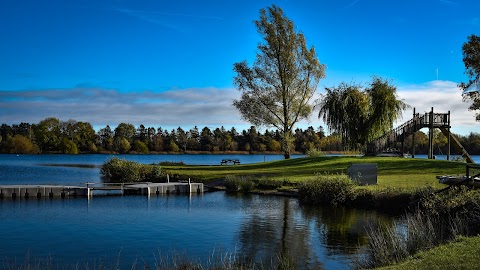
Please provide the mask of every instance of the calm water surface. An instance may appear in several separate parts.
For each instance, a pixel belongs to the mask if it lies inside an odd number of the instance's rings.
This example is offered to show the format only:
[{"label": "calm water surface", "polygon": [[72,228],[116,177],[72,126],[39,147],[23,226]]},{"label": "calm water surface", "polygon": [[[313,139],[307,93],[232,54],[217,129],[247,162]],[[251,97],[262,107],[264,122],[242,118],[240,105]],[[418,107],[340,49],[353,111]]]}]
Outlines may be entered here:
[{"label": "calm water surface", "polygon": [[[112,266],[120,256],[121,269],[129,269],[136,260],[138,266],[144,261],[152,267],[158,257],[179,253],[191,259],[204,261],[220,248],[223,253],[240,254],[259,262],[269,262],[284,253],[293,258],[301,269],[350,269],[352,260],[364,253],[367,237],[365,231],[366,225],[381,222],[394,223],[393,218],[369,211],[347,209],[311,208],[301,206],[296,199],[253,195],[233,195],[222,192],[214,192],[201,195],[141,196],[95,196],[89,200],[85,198],[72,199],[2,199],[0,203],[0,263],[13,260],[22,261],[27,256],[38,259],[52,258],[59,265],[85,264],[98,265],[100,261]],[[44,166],[48,164],[77,164],[100,165],[113,156],[107,155],[0,155],[0,184],[78,184],[90,181],[100,181],[99,168],[85,168],[65,166]],[[188,164],[216,165],[224,158],[239,158],[243,164],[283,159],[281,155],[127,155],[118,157],[145,163],[157,163],[163,161],[182,161]]]},{"label": "calm water surface", "polygon": [[113,264],[119,255],[122,269],[128,268],[135,262],[144,261],[153,267],[156,257],[177,252],[195,260],[202,260],[221,249],[223,253],[241,254],[258,262],[269,262],[279,254],[287,254],[295,260],[300,268],[319,269],[348,269],[352,260],[367,242],[364,228],[368,223],[392,220],[374,212],[354,210],[309,208],[301,207],[295,199],[254,195],[246,196],[236,196],[221,192],[190,196],[177,195],[144,197],[140,196],[110,196],[70,199],[13,200],[7,199],[0,200],[0,253],[3,258],[23,260],[28,253],[31,258],[42,259],[52,257],[58,265],[68,265],[76,263],[91,265],[100,261]]}]

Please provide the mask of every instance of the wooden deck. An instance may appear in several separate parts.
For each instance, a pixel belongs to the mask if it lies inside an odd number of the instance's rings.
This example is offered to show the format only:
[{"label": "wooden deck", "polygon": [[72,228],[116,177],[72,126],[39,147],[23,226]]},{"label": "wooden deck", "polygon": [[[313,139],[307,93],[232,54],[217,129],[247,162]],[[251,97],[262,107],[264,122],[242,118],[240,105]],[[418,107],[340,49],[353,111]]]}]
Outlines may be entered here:
[{"label": "wooden deck", "polygon": [[203,183],[193,183],[189,182],[152,183],[147,182],[139,183],[87,183],[83,186],[51,185],[0,185],[0,199],[7,198],[48,198],[59,197],[63,198],[70,197],[90,197],[95,195],[95,191],[118,191],[120,195],[146,195],[148,196],[154,194],[179,194],[202,193],[204,192],[204,188]]}]

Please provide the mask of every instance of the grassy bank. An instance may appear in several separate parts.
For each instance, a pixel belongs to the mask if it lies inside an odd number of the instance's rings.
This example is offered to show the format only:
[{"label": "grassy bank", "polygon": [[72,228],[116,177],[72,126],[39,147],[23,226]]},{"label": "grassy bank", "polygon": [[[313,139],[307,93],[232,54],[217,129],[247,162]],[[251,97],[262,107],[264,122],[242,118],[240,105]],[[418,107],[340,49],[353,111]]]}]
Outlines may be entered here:
[{"label": "grassy bank", "polygon": [[461,163],[437,160],[393,158],[361,157],[308,157],[302,158],[261,163],[241,165],[215,166],[194,166],[190,165],[178,166],[162,166],[162,169],[171,175],[178,175],[181,177],[190,177],[196,181],[207,182],[217,179],[225,178],[227,176],[252,176],[257,177],[266,176],[274,179],[296,183],[307,181],[320,174],[331,174],[346,173],[348,167],[354,163],[378,163],[378,185],[369,187],[371,189],[397,188],[408,189],[415,189],[422,187],[429,186],[435,188],[440,188],[445,187],[437,182],[436,176],[446,174],[463,174],[465,171],[465,164]]},{"label": "grassy bank", "polygon": [[480,256],[478,256],[478,252],[480,249],[480,236],[468,238],[464,237],[457,238],[457,240],[448,244],[436,247],[426,251],[418,253],[399,264],[375,269],[388,270],[413,269],[423,270],[422,269],[428,270],[437,269],[478,269],[480,262]]}]

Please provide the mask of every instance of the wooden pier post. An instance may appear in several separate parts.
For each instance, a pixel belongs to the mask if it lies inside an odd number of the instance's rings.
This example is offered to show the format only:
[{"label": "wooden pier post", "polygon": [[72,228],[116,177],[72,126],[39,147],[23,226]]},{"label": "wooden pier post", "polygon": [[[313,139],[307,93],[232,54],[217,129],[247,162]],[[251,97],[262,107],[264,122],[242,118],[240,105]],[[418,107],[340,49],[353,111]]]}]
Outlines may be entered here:
[{"label": "wooden pier post", "polygon": [[429,148],[428,157],[429,159],[433,159],[433,137],[434,129],[433,125],[434,119],[433,111],[433,107],[431,107],[431,111],[429,115]]},{"label": "wooden pier post", "polygon": [[412,134],[412,158],[415,158],[415,137],[416,131],[415,133],[417,122],[418,121],[416,117],[415,108],[413,108],[413,126],[414,124],[413,130],[414,130]]},{"label": "wooden pier post", "polygon": [[447,131],[448,129],[447,144],[447,160],[450,160],[451,150],[451,138],[450,127],[451,129],[450,120],[450,111],[448,111],[447,121],[448,123]]}]

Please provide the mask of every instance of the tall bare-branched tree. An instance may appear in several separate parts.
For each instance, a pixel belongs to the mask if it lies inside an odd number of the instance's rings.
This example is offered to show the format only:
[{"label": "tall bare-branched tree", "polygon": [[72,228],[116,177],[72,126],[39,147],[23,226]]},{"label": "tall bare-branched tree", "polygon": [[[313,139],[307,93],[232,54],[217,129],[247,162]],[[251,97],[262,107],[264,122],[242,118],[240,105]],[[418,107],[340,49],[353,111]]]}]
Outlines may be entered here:
[{"label": "tall bare-branched tree", "polygon": [[316,91],[319,80],[325,76],[324,71],[325,67],[321,64],[317,58],[314,47],[307,48],[305,37],[302,33],[296,31],[293,22],[286,17],[282,9],[274,5],[260,11],[260,20],[255,22],[258,32],[262,35],[264,42],[259,44],[255,62],[251,68],[246,61],[234,63],[234,70],[237,74],[233,81],[242,95],[240,100],[234,100],[233,105],[241,112],[242,118],[257,126],[264,126],[277,128],[281,132],[283,141],[282,147],[286,160],[290,157],[292,141],[292,130],[295,124],[304,119],[308,118],[313,109],[312,98]]},{"label": "tall bare-branched tree", "polygon": [[[468,42],[464,43],[462,47],[463,55],[463,60],[466,70],[465,72],[469,78],[468,82],[463,82],[458,85],[464,92],[463,98],[465,102],[473,101],[468,110],[476,111],[480,110],[480,36],[472,35],[468,37]],[[476,113],[476,120],[480,122],[480,113]]]},{"label": "tall bare-branched tree", "polygon": [[341,83],[338,87],[326,88],[326,92],[322,98],[319,105],[320,109],[319,116],[333,132],[341,133],[343,144],[356,149],[365,147],[368,142],[381,136],[393,127],[393,123],[402,116],[402,112],[409,106],[397,97],[396,91],[396,87],[389,84],[389,82],[378,77],[374,77],[372,81],[366,89],[358,85]]}]

